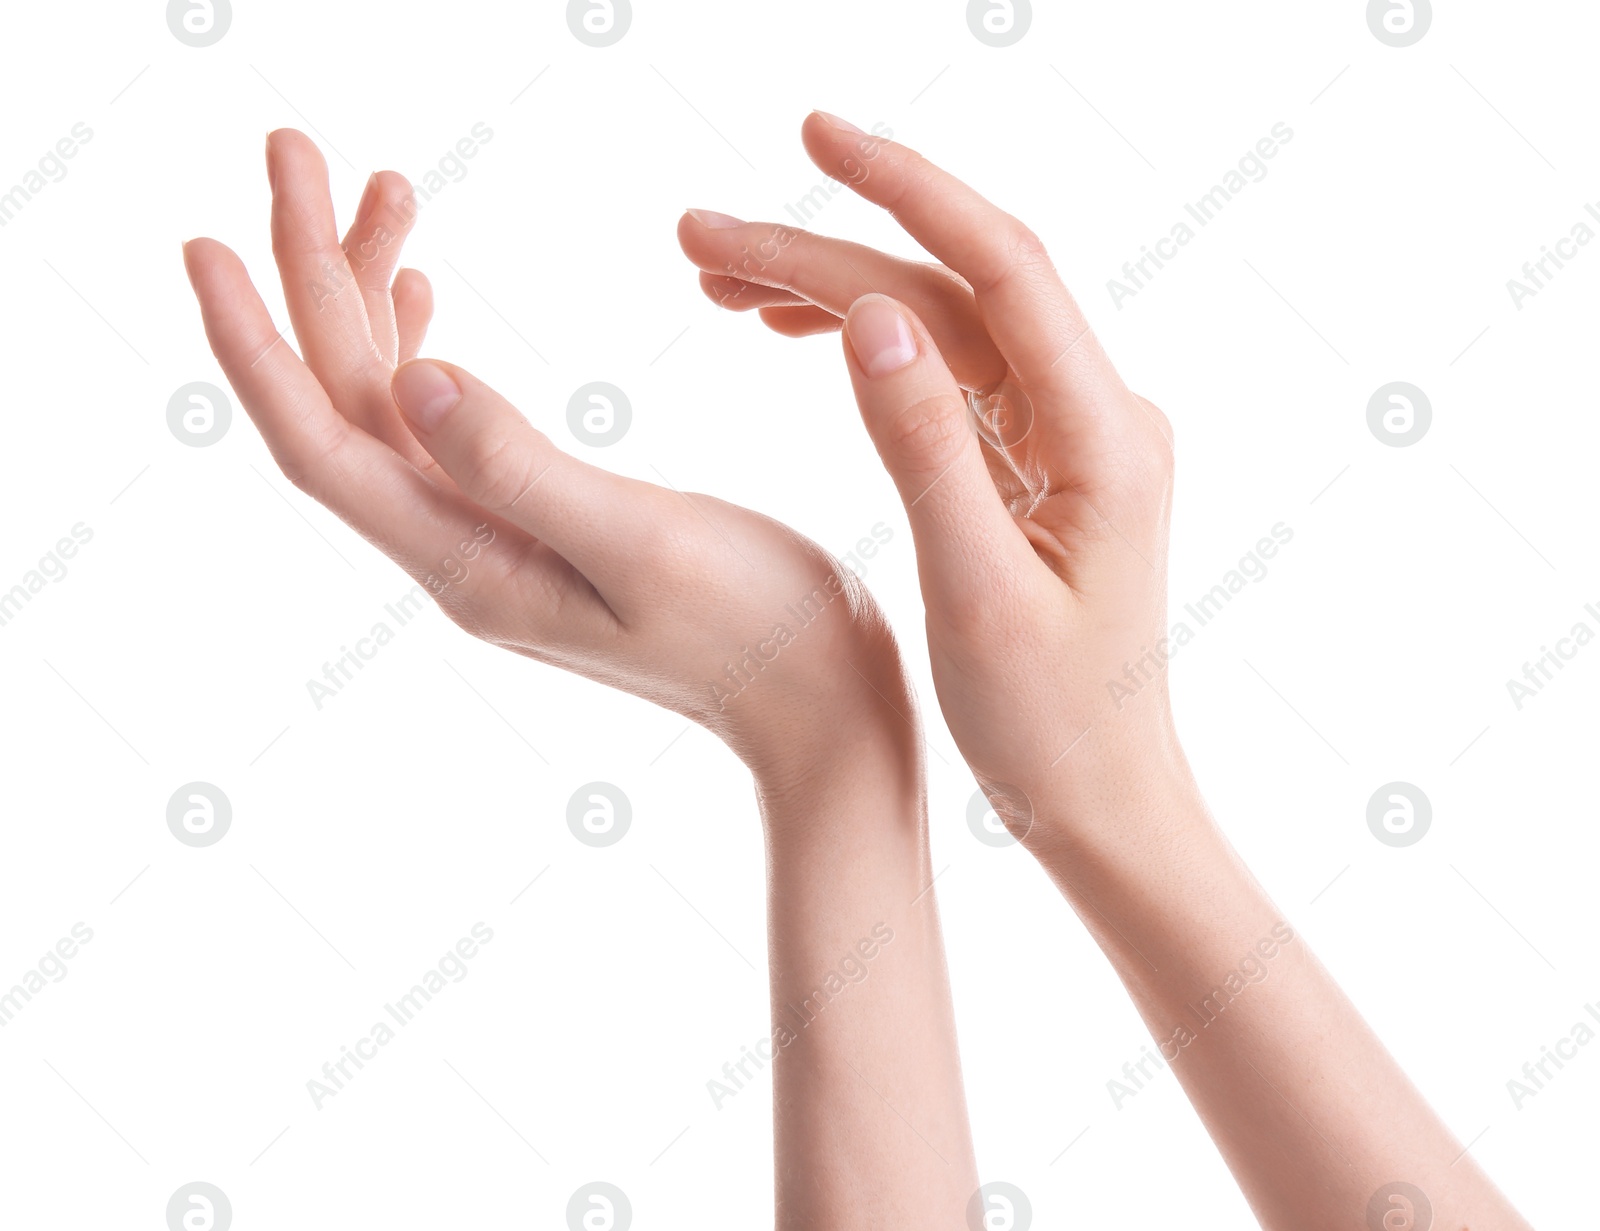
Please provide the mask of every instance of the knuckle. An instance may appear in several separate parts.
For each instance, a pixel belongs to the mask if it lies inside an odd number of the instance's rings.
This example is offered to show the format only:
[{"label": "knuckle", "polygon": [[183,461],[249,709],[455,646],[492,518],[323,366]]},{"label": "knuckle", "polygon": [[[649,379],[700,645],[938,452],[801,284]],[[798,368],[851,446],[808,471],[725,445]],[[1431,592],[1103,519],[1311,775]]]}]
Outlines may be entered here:
[{"label": "knuckle", "polygon": [[1155,437],[1152,456],[1165,471],[1169,472],[1174,468],[1175,456],[1175,444],[1174,427],[1169,417],[1154,403],[1142,397],[1137,398],[1145,410]]},{"label": "knuckle", "polygon": [[321,485],[317,482],[315,477],[319,468],[314,460],[287,457],[279,461],[280,469],[291,485],[304,494],[316,498]]},{"label": "knuckle", "polygon": [[324,503],[323,492],[338,490],[338,475],[344,463],[344,449],[349,433],[348,423],[339,417],[336,425],[324,430],[316,430],[312,425],[315,419],[314,410],[303,398],[297,398],[290,415],[295,424],[294,432],[272,452],[284,477],[298,490]]},{"label": "knuckle", "polygon": [[980,294],[991,292],[1019,273],[1052,273],[1054,267],[1043,240],[1031,228],[1011,217],[999,230],[993,242],[989,276],[973,289]]},{"label": "knuckle", "polygon": [[1003,233],[1006,253],[1012,263],[1025,266],[1050,264],[1050,259],[1044,241],[1029,227],[1013,217]]},{"label": "knuckle", "polygon": [[964,412],[954,404],[950,395],[936,394],[922,399],[896,413],[887,423],[887,444],[904,461],[921,468],[939,469],[951,464],[966,446],[969,431]]},{"label": "knuckle", "polygon": [[978,243],[974,251],[974,268],[968,279],[974,294],[981,298],[991,294],[1020,274],[1053,275],[1054,267],[1043,241],[1035,232],[1014,217],[1006,215]]}]

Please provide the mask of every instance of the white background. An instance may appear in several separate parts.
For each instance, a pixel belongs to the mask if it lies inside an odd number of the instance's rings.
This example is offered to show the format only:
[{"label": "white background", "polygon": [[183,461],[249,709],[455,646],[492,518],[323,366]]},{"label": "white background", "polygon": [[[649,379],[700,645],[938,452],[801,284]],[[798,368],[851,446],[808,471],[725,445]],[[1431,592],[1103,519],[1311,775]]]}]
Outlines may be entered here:
[{"label": "white background", "polygon": [[[219,444],[193,449],[167,429],[167,398],[191,380],[219,383],[180,264],[180,240],[208,233],[236,247],[284,322],[268,244],[263,134],[293,124],[320,140],[344,220],[373,168],[421,177],[480,121],[494,137],[425,211],[406,258],[432,276],[439,305],[427,352],[467,365],[590,461],[761,508],[841,554],[881,520],[895,532],[866,579],[923,663],[910,532],[857,419],[835,338],[786,342],[704,300],[672,234],[686,205],[775,220],[820,181],[796,135],[812,106],[890,128],[1036,227],[1131,384],[1168,410],[1180,449],[1171,582],[1175,618],[1280,521],[1294,540],[1175,663],[1178,720],[1211,805],[1247,860],[1462,1140],[1539,1226],[1591,1225],[1600,1046],[1591,1046],[1518,1111],[1505,1084],[1598,1001],[1593,753],[1600,646],[1591,646],[1519,713],[1505,684],[1600,601],[1595,552],[1594,246],[1518,310],[1505,285],[1600,200],[1593,127],[1594,6],[1449,3],[1416,46],[1394,50],[1369,33],[1362,3],[1042,5],[1026,38],[1004,50],[977,41],[959,3],[639,4],[625,39],[598,50],[572,36],[560,4],[238,3],[225,39],[199,50],[172,37],[159,3],[7,7],[0,191],[82,121],[94,137],[0,232],[8,438],[0,590],[17,583],[79,521],[94,537],[0,633],[8,794],[0,872],[0,986],[10,986],[80,920],[95,937],[0,1034],[7,1211],[18,1226],[157,1228],[174,1189],[204,1179],[230,1195],[236,1226],[561,1226],[568,1194],[597,1177],[629,1192],[637,1226],[759,1226],[771,1219],[770,1080],[714,1109],[705,1082],[766,1031],[761,839],[747,776],[714,738],[640,702],[468,640],[431,607],[318,712],[305,685],[411,585],[395,567],[281,479],[241,409]],[[1245,1226],[1247,1210],[1169,1071],[1118,1110],[1105,1085],[1149,1040],[1100,954],[1024,851],[981,846],[964,820],[973,785],[935,711],[928,712],[935,854],[981,1172],[1026,1189],[1041,1227]],[[424,1014],[319,1112],[305,1085],[479,920],[496,937]],[[1146,290],[1116,309],[1105,285],[1280,121],[1294,140]],[[565,825],[567,797],[590,780],[615,782],[633,801],[633,829],[614,848],[582,847]],[[564,427],[567,396],[594,379],[627,391],[635,423],[614,448],[585,448]],[[1367,798],[1393,779],[1422,787],[1435,812],[1423,842],[1392,850],[1367,830]],[[233,827],[217,846],[191,850],[166,829],[168,797],[195,779],[227,792]],[[1368,396],[1395,379],[1427,391],[1434,424],[1416,446],[1386,447],[1366,426]],[[888,217],[844,193],[822,210],[815,228],[915,254]]]}]

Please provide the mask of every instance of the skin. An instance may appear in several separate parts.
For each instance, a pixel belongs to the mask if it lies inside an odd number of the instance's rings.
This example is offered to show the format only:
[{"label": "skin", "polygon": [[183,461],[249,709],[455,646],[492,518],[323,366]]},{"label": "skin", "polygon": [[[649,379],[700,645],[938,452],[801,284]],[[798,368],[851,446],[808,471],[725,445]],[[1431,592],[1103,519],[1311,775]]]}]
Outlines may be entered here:
[{"label": "skin", "polygon": [[887,210],[939,264],[910,262],[850,243],[701,210],[684,215],[677,233],[709,296],[731,310],[757,310],[767,326],[790,337],[843,329],[845,359],[866,428],[905,502],[916,544],[934,680],[950,731],[1000,817],[1035,855],[1105,951],[1264,1227],[1277,1231],[1410,1231],[1424,1224],[1406,1196],[1389,1197],[1394,1180],[1416,1185],[1431,1203],[1435,1229],[1528,1227],[1447,1129],[1239,858],[1207,811],[1174,730],[1164,671],[1166,562],[1173,479],[1172,434],[1164,414],[1123,384],[1033,232],[916,153],[819,112],[801,130],[806,150],[823,171]]},{"label": "skin", "polygon": [[[928,849],[921,739],[897,647],[875,603],[849,572],[797,532],[745,508],[612,475],[560,452],[512,406],[460,367],[416,357],[433,310],[427,279],[395,265],[413,214],[406,179],[390,171],[375,175],[342,243],[335,229],[325,161],[305,135],[285,129],[268,136],[273,248],[299,353],[280,335],[236,254],[209,238],[186,243],[184,258],[214,354],[284,474],[424,584],[447,616],[476,637],[652,700],[709,728],[746,763],[755,780],[766,837],[778,1227],[960,1226],[975,1174]],[[842,992],[830,992],[828,975],[842,971]],[[811,604],[803,623],[787,610]]]}]

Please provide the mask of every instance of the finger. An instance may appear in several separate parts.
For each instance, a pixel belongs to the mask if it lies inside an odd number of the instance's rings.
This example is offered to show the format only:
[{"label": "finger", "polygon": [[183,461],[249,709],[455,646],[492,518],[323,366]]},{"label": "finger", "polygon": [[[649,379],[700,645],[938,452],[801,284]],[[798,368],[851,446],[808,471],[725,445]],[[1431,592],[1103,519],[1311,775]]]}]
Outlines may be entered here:
[{"label": "finger", "polygon": [[867,429],[905,504],[914,537],[925,598],[931,613],[968,612],[995,592],[1008,554],[1027,542],[999,498],[970,422],[967,401],[924,327],[905,307],[882,295],[868,295],[852,306],[846,319],[844,348],[856,395]]},{"label": "finger", "polygon": [[913,150],[816,111],[806,119],[801,134],[809,154],[822,170],[846,183],[862,197],[889,210],[911,237],[969,283],[994,341],[1023,382],[1037,389],[1060,386],[1064,372],[1098,387],[1120,385],[1075,301],[1062,283],[1037,236],[1022,223]]},{"label": "finger", "polygon": [[989,388],[1005,376],[1006,361],[990,337],[970,289],[946,268],[890,256],[871,248],[773,223],[741,223],[724,215],[714,215],[719,225],[707,226],[694,212],[683,215],[677,233],[685,254],[708,275],[785,291],[843,318],[853,301],[868,293],[883,293],[909,305],[927,326],[961,385],[970,388]]},{"label": "finger", "polygon": [[393,399],[414,434],[465,495],[482,508],[547,543],[579,569],[614,608],[638,588],[640,558],[650,558],[645,539],[656,525],[647,506],[651,487],[589,465],[560,451],[499,394],[457,366],[431,359],[417,359],[398,368],[392,382]]},{"label": "finger", "polygon": [[705,294],[719,306],[734,311],[745,311],[774,306],[800,306],[808,302],[803,296],[780,288],[767,287],[732,276],[709,273],[702,271],[699,276],[700,285]]},{"label": "finger", "polygon": [[381,171],[372,176],[341,246],[350,264],[367,313],[371,336],[377,349],[391,365],[397,363],[397,324],[390,284],[397,267],[404,242],[416,222],[417,209],[410,181],[395,171]]},{"label": "finger", "polygon": [[424,453],[409,436],[387,393],[391,368],[373,340],[370,321],[356,275],[337,238],[325,161],[315,145],[301,133],[283,128],[268,135],[268,168],[273,190],[272,226],[273,244],[290,319],[306,363],[334,405],[353,422],[419,466]]},{"label": "finger", "polygon": [[392,289],[393,309],[397,330],[397,352],[399,362],[405,362],[418,356],[433,315],[434,302],[431,284],[425,275],[416,269],[404,268],[397,272]]},{"label": "finger", "polygon": [[839,331],[843,325],[843,319],[824,309],[809,305],[795,307],[778,306],[761,309],[759,314],[764,324],[777,333],[786,337],[797,338]]},{"label": "finger", "polygon": [[439,489],[387,447],[351,424],[335,410],[309,370],[279,334],[236,254],[217,242],[199,238],[184,246],[185,265],[200,306],[211,348],[284,475],[397,562],[459,622],[478,631],[482,608],[505,604],[507,593],[524,618],[550,640],[571,641],[578,622],[555,617],[583,590],[582,579],[512,526],[487,533],[484,514],[458,493]]}]

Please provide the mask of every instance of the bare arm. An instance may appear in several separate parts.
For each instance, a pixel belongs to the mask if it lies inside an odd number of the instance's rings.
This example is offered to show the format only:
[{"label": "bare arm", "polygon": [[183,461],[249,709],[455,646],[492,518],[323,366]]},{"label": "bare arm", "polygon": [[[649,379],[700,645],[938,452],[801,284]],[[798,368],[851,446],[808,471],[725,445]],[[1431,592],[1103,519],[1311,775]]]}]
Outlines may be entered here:
[{"label": "bare arm", "polygon": [[[897,715],[887,714],[898,729],[884,727],[814,769],[805,779],[763,795],[769,866],[768,904],[778,1228],[959,1228],[977,1183],[928,846],[922,766],[916,737]],[[912,713],[906,696],[894,698],[897,708]]]},{"label": "bare arm", "polygon": [[[793,336],[843,329],[845,358],[869,435],[901,493],[915,538],[934,677],[946,722],[995,811],[1041,861],[1106,950],[1263,1224],[1275,1231],[1411,1231],[1427,1225],[1410,1185],[1423,1192],[1439,1229],[1525,1227],[1402,1072],[1235,855],[1208,816],[1183,760],[1168,707],[1165,567],[1173,486],[1173,438],[1164,414],[1124,385],[1032,231],[908,148],[816,112],[801,134],[817,166],[893,216],[940,264],[916,262],[793,229],[707,214],[684,217],[678,235],[708,294],[731,310],[755,309],[776,332]],[[1115,688],[1132,663],[1141,664],[1139,689]]]}]

